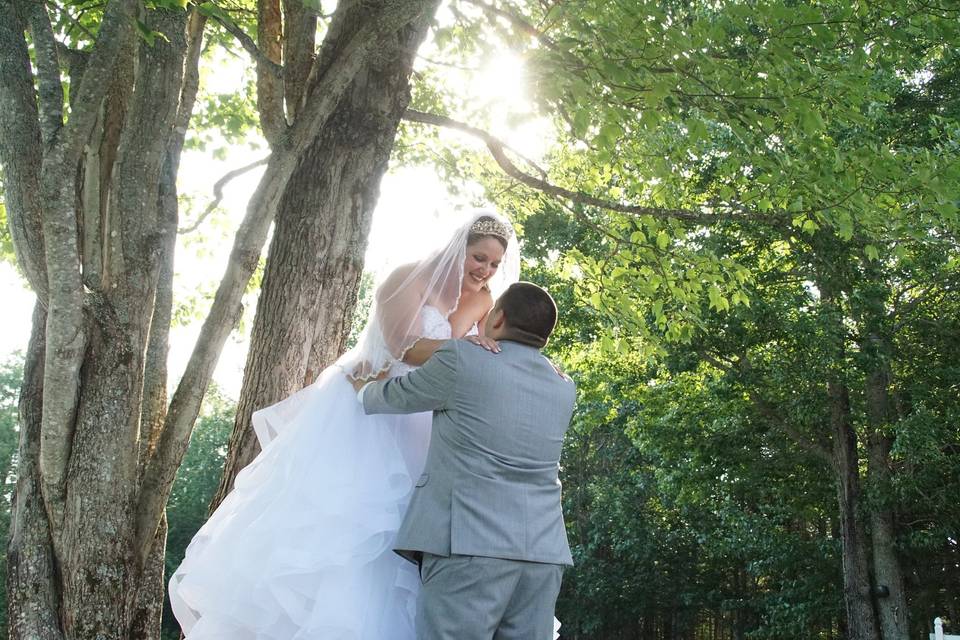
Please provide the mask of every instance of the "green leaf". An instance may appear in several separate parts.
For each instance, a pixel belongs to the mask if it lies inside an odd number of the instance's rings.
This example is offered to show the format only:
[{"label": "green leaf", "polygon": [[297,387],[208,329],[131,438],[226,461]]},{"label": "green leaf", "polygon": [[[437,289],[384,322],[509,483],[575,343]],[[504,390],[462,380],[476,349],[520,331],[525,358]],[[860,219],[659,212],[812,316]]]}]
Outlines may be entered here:
[{"label": "green leaf", "polygon": [[145,4],[150,9],[181,10],[185,10],[188,4],[188,0],[151,0]]},{"label": "green leaf", "polygon": [[660,250],[666,250],[670,243],[670,238],[669,234],[665,230],[661,230],[657,235],[656,241],[657,245]]},{"label": "green leaf", "polygon": [[804,132],[808,135],[815,135],[823,129],[824,125],[824,121],[818,112],[812,106],[802,112],[802,124]]},{"label": "green leaf", "polygon": [[197,9],[200,13],[209,17],[214,17],[232,24],[234,22],[228,13],[212,1],[208,0],[198,5]]},{"label": "green leaf", "polygon": [[652,101],[659,102],[669,95],[673,87],[671,82],[667,80],[660,80],[651,87],[649,95]]},{"label": "green leaf", "polygon": [[803,223],[801,228],[803,232],[809,235],[812,235],[818,231],[820,227],[814,220],[807,218]]}]

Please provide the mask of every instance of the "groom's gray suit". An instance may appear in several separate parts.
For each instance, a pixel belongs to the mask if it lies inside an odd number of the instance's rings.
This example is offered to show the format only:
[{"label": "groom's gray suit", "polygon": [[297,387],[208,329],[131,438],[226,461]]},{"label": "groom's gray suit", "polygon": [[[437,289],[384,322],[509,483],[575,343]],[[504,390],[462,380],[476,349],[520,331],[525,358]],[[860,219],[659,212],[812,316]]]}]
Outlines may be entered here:
[{"label": "groom's gray suit", "polygon": [[564,565],[572,564],[562,513],[558,469],[563,437],[570,421],[576,396],[573,382],[559,375],[537,348],[504,339],[497,354],[461,340],[448,341],[420,368],[402,377],[366,385],[361,394],[366,413],[407,413],[434,410],[432,437],[426,463],[394,545],[398,554],[421,563],[422,588],[417,615],[418,638],[422,640],[546,640],[553,637],[553,611]]}]

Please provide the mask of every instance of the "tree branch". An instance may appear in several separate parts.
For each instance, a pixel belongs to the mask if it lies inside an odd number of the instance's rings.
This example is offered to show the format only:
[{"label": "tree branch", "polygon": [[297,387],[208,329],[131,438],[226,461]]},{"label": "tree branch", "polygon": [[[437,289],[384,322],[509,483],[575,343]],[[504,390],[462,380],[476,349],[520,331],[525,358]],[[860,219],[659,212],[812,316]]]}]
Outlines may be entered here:
[{"label": "tree branch", "polygon": [[41,223],[42,215],[40,189],[40,176],[42,160],[42,148],[38,109],[35,96],[30,61],[22,23],[12,0],[0,0],[0,162],[4,170],[8,223],[18,262],[32,288],[45,305],[47,300],[47,279],[44,261],[44,244]]},{"label": "tree branch", "polygon": [[[60,131],[43,160],[40,186],[43,199],[43,229],[49,289],[43,404],[40,445],[40,473],[45,505],[54,531],[60,531],[65,497],[67,467],[70,455],[80,381],[80,368],[86,346],[86,319],[84,311],[84,290],[79,267],[81,263],[76,226],[76,170],[83,147],[89,138],[124,42],[132,35],[132,27],[138,4],[137,0],[111,0],[105,10],[98,36],[77,93],[70,119]],[[62,541],[54,537],[54,546],[62,551]]]},{"label": "tree branch", "polygon": [[833,456],[830,450],[823,444],[805,436],[792,427],[775,408],[754,389],[748,389],[748,396],[760,413],[774,429],[785,435],[803,449],[812,454],[832,468],[834,464]]},{"label": "tree branch", "polygon": [[623,204],[598,198],[585,193],[571,190],[557,186],[522,171],[509,158],[504,151],[509,147],[499,139],[484,131],[445,116],[407,109],[403,118],[409,121],[455,129],[469,134],[482,140],[499,166],[506,174],[524,184],[554,197],[567,199],[579,204],[634,215],[649,215],[659,218],[672,218],[700,224],[706,224],[716,222],[722,218],[719,214],[683,209],[672,209]]},{"label": "tree branch", "polygon": [[[835,468],[835,462],[832,451],[823,443],[807,437],[792,427],[772,403],[761,395],[755,385],[743,384],[748,396],[753,405],[772,427],[793,441],[803,449],[827,464],[831,468]],[[753,370],[752,362],[746,354],[742,354],[739,360],[738,372],[727,369],[736,375],[744,375],[749,376]]]},{"label": "tree branch", "polygon": [[345,45],[319,81],[312,86],[301,114],[269,158],[266,171],[248,205],[247,212],[237,234],[226,269],[185,371],[172,398],[156,450],[147,464],[141,487],[137,517],[138,540],[141,544],[138,554],[141,559],[146,557],[178,469],[188,446],[191,432],[203,398],[224,343],[242,314],[241,299],[247,284],[258,264],[261,251],[281,197],[303,154],[334,112],[340,100],[373,51],[381,44],[383,34],[392,33],[412,20],[418,11],[425,10],[421,0],[406,0],[390,4],[379,18],[365,23]]},{"label": "tree branch", "polygon": [[58,52],[60,59],[65,61],[69,69],[85,66],[88,56],[88,52],[78,50],[70,47],[61,42],[57,41]]},{"label": "tree branch", "polygon": [[272,74],[266,62],[277,63],[282,61],[282,41],[283,27],[280,0],[257,0],[257,43],[263,56],[257,59],[256,76],[256,104],[262,131],[270,147],[274,148],[287,130],[288,124],[284,100],[284,80]]},{"label": "tree branch", "polygon": [[56,142],[63,147],[59,154],[53,154],[54,161],[75,168],[82,150],[94,125],[103,99],[110,84],[109,79],[117,63],[117,59],[127,37],[131,35],[138,4],[135,0],[110,0],[106,6],[96,42],[87,60],[82,78],[71,100],[72,111]]},{"label": "tree branch", "polygon": [[251,37],[237,25],[231,21],[224,18],[216,13],[212,13],[211,17],[227,31],[234,36],[244,49],[250,54],[254,61],[273,76],[278,79],[282,78],[283,74],[283,67],[272,60],[259,48]]},{"label": "tree branch", "polygon": [[304,92],[308,86],[307,82],[316,54],[317,15],[315,11],[309,8],[308,4],[302,0],[283,0],[283,29],[282,58],[285,76],[283,84],[283,89],[288,120],[295,120],[301,106]]},{"label": "tree branch", "polygon": [[177,234],[187,234],[195,231],[220,203],[223,197],[223,188],[233,179],[242,175],[257,167],[265,165],[269,160],[269,156],[253,162],[237,169],[232,170],[223,175],[213,186],[214,199],[206,208],[195,222],[189,226],[178,230]]},{"label": "tree branch", "polygon": [[[169,324],[172,302],[173,258],[176,241],[178,218],[178,203],[176,181],[185,137],[192,114],[199,85],[199,61],[203,46],[203,35],[208,16],[193,8],[186,25],[187,43],[179,104],[173,133],[167,146],[165,160],[158,187],[157,206],[161,223],[162,247],[153,320],[152,318],[144,372],[139,469],[141,477],[147,462],[154,453],[163,428],[167,407],[167,374],[166,363],[169,346]],[[155,365],[151,374],[151,361]]]},{"label": "tree branch", "polygon": [[35,0],[28,3],[28,10],[31,33],[33,37],[38,73],[41,132],[45,144],[50,145],[63,125],[64,94],[60,76],[60,68],[57,42],[54,36],[49,18],[44,2]]},{"label": "tree branch", "polygon": [[188,21],[187,28],[188,49],[186,54],[185,69],[181,92],[180,103],[175,125],[176,148],[181,150],[193,111],[199,89],[199,60],[202,53],[203,31],[207,20],[206,16],[195,9]]},{"label": "tree branch", "polygon": [[490,16],[503,18],[520,31],[532,37],[548,48],[554,51],[558,51],[556,44],[545,34],[526,20],[521,16],[511,11],[505,10],[486,3],[481,0],[465,0],[470,4],[477,6]]},{"label": "tree branch", "polygon": [[[54,7],[61,15],[66,17],[72,24],[92,41],[96,41],[96,36],[80,22],[78,18],[74,17],[65,7],[61,7],[54,3]],[[65,48],[69,48],[65,45],[58,42],[58,43]],[[81,11],[80,15],[81,17],[85,11]],[[69,35],[70,31],[67,31],[67,35]]]}]

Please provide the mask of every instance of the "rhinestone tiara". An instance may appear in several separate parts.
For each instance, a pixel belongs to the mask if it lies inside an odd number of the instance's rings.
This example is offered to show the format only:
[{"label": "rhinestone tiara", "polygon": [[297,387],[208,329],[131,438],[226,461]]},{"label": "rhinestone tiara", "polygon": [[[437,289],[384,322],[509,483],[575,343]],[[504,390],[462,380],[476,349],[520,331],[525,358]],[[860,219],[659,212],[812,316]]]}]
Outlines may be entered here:
[{"label": "rhinestone tiara", "polygon": [[513,235],[513,230],[511,226],[500,222],[494,219],[489,218],[487,219],[480,219],[473,223],[470,229],[470,233],[485,235],[491,235],[499,237],[505,240],[509,240]]}]

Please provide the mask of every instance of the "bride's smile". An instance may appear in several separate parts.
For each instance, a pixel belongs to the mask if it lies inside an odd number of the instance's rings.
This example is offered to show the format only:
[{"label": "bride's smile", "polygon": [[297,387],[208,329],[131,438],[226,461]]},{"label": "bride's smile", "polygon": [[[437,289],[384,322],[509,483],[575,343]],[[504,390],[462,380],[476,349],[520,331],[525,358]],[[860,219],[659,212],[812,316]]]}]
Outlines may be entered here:
[{"label": "bride's smile", "polygon": [[479,291],[497,271],[505,251],[503,245],[493,237],[486,236],[473,243],[468,245],[464,265],[464,288],[471,291]]}]

